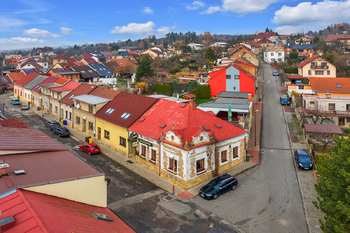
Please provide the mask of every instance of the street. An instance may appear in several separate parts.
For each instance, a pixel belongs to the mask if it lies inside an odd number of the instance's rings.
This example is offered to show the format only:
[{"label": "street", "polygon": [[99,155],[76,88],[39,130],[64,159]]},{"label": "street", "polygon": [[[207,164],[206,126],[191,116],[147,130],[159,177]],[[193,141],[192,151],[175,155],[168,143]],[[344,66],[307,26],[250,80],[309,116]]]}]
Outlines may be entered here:
[{"label": "street", "polygon": [[192,200],[197,204],[211,211],[215,214],[225,219],[238,226],[247,232],[307,232],[307,229],[302,206],[301,198],[288,137],[282,107],[279,102],[279,88],[276,80],[276,76],[272,76],[273,68],[263,62],[264,73],[263,86],[263,110],[262,115],[263,119],[262,134],[262,153],[260,165],[237,176],[239,184],[235,191],[222,196],[215,201],[206,201],[197,196]]}]

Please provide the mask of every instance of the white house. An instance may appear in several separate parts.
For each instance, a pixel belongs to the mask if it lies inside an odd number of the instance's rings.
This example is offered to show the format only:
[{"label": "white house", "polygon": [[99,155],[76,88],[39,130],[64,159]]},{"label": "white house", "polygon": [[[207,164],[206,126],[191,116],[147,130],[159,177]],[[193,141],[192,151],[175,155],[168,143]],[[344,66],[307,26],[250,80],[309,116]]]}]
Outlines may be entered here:
[{"label": "white house", "polygon": [[204,49],[204,45],[201,44],[191,43],[187,45],[191,47],[191,50],[203,50]]},{"label": "white house", "polygon": [[283,50],[279,48],[270,48],[270,50],[264,52],[264,61],[268,63],[275,62],[275,61],[279,63],[279,62],[283,62],[285,61],[285,57],[284,50]]}]

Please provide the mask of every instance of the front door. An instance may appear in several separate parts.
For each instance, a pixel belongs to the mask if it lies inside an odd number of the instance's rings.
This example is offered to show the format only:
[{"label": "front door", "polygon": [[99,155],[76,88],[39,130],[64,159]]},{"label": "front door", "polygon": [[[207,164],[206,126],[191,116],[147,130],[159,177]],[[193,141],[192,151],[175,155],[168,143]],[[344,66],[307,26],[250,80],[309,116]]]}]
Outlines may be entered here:
[{"label": "front door", "polygon": [[83,119],[83,127],[82,132],[85,132],[86,130],[86,119]]},{"label": "front door", "polygon": [[102,128],[98,127],[97,140],[100,141],[101,141],[101,129]]}]

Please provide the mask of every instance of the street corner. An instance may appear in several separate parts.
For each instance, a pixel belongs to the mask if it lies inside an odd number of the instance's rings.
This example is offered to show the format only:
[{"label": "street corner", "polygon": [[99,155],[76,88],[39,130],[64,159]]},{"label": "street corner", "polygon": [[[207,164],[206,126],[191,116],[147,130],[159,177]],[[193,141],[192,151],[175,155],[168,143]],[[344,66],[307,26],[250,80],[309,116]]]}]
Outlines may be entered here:
[{"label": "street corner", "polygon": [[176,196],[183,199],[189,199],[194,197],[197,196],[192,193],[188,191],[185,191],[180,193]]},{"label": "street corner", "polygon": [[248,155],[249,153],[249,162],[254,163],[259,163],[260,161],[260,151],[258,148],[257,150],[251,149],[252,150],[248,150],[247,153]]}]

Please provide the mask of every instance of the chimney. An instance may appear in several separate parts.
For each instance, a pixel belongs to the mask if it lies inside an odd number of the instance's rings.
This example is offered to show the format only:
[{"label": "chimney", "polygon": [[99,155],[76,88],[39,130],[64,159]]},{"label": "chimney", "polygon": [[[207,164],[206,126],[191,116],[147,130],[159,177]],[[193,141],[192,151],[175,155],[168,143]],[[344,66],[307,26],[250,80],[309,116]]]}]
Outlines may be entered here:
[{"label": "chimney", "polygon": [[252,99],[251,94],[248,94],[248,102],[252,102]]},{"label": "chimney", "polygon": [[9,165],[5,163],[4,162],[3,160],[0,164],[0,177],[2,177],[4,175],[8,175],[8,169]]},{"label": "chimney", "polygon": [[106,90],[109,90],[110,88],[109,84],[108,86],[107,84],[105,87]]},{"label": "chimney", "polygon": [[196,101],[195,100],[191,100],[189,103],[189,105],[192,109],[196,109],[197,105],[196,106]]}]

